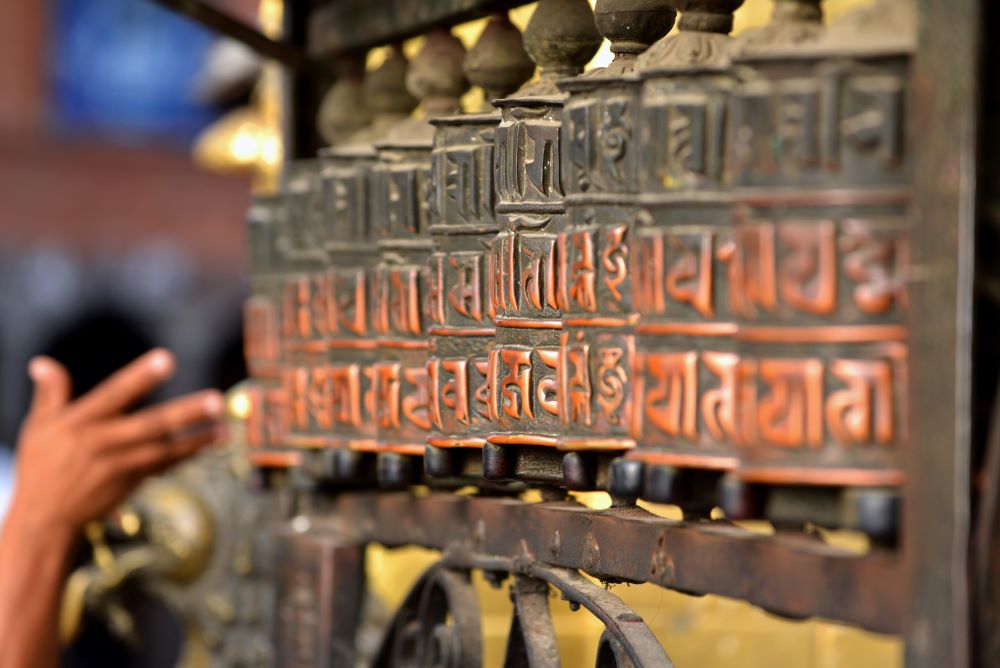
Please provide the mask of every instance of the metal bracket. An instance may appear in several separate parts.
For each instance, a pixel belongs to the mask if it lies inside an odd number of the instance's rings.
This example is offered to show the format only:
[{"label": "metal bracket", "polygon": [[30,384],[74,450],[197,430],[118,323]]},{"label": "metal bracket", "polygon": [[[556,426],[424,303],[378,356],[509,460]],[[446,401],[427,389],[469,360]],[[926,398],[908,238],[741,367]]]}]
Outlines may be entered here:
[{"label": "metal bracket", "polygon": [[252,27],[244,23],[200,0],[154,0],[159,4],[200,24],[216,32],[242,43],[262,56],[279,62],[292,69],[297,69],[303,66],[306,60],[304,52],[300,49],[289,44],[271,39]]}]

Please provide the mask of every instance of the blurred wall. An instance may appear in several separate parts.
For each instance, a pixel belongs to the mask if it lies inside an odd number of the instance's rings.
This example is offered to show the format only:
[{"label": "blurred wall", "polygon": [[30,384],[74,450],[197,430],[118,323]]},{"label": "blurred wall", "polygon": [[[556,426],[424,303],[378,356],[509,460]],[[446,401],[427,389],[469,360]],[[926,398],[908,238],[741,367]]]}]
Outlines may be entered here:
[{"label": "blurred wall", "polygon": [[[193,166],[188,153],[195,133],[224,110],[193,98],[193,82],[216,37],[144,0],[50,0],[7,3],[0,27],[0,442],[11,442],[29,396],[24,367],[31,355],[46,351],[62,358],[78,376],[78,389],[83,389],[147,346],[166,345],[177,351],[181,369],[169,393],[234,382],[242,375],[240,309],[244,291],[244,215],[249,195],[249,177],[215,175]],[[225,2],[227,9],[252,19],[255,0]]]},{"label": "blurred wall", "polygon": [[[155,345],[167,346],[178,354],[178,373],[162,396],[206,386],[227,387],[243,378],[241,307],[244,296],[244,213],[249,199],[250,177],[214,175],[194,166],[188,154],[196,133],[226,110],[222,105],[196,97],[195,90],[216,37],[146,0],[45,0],[5,3],[0,29],[0,444],[12,445],[31,393],[24,367],[32,355],[49,353],[69,366],[77,392],[85,392],[113,370]],[[110,640],[99,624],[92,624],[65,657],[67,666],[171,666],[179,636],[167,611],[152,607],[140,616],[147,648],[139,655]],[[229,0],[227,8],[250,20],[255,16],[256,0]]]}]

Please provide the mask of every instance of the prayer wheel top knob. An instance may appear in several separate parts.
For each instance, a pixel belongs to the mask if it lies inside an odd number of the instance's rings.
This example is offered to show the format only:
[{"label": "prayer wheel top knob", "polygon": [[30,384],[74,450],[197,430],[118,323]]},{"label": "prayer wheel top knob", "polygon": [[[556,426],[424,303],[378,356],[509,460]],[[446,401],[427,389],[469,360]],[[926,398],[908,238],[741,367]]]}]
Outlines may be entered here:
[{"label": "prayer wheel top knob", "polygon": [[524,34],[524,47],[531,58],[540,68],[540,79],[521,89],[518,94],[528,96],[557,96],[562,95],[556,85],[556,80],[578,75],[598,50],[602,40],[594,21],[594,15],[587,0],[540,0]]},{"label": "prayer wheel top knob", "polygon": [[351,59],[344,62],[341,68],[341,75],[326,93],[321,101],[317,116],[317,128],[322,138],[331,146],[343,143],[371,122],[372,114],[366,103],[363,86],[364,73],[363,60]]},{"label": "prayer wheel top knob", "polygon": [[372,123],[350,136],[349,144],[364,145],[383,139],[392,129],[408,118],[418,102],[406,89],[406,76],[409,64],[402,51],[401,45],[395,44],[390,47],[383,63],[365,76],[363,87],[365,105],[373,114]]},{"label": "prayer wheel top knob", "polygon": [[735,51],[741,55],[752,55],[756,53],[781,50],[816,41],[824,34],[823,13],[821,5],[822,0],[775,0],[770,24],[760,28],[746,32],[735,40]]},{"label": "prayer wheel top knob", "polygon": [[520,32],[510,21],[506,13],[497,13],[492,16],[475,44],[466,56],[464,64],[465,73],[470,83],[483,88],[487,107],[490,100],[505,97],[514,91],[532,76],[535,66],[525,50]]},{"label": "prayer wheel top knob", "polygon": [[637,55],[645,51],[652,44],[667,34],[673,26],[676,14],[671,0],[598,0],[595,9],[595,22],[598,29],[611,43],[610,49],[616,58],[606,73],[624,73],[632,69]]},{"label": "prayer wheel top knob", "polygon": [[641,70],[703,68],[727,68],[730,62],[729,33],[733,26],[733,14],[742,4],[744,0],[674,0],[681,13],[678,25],[679,31],[661,39],[638,58],[637,68]]},{"label": "prayer wheel top knob", "polygon": [[693,31],[724,34],[728,35],[733,29],[733,14],[743,4],[744,0],[675,0],[675,5],[681,14],[678,26],[681,31]]},{"label": "prayer wheel top knob", "polygon": [[912,52],[916,48],[917,20],[918,13],[915,0],[876,0],[871,4],[862,6],[844,15],[827,26],[820,48],[827,47],[830,51],[858,53],[862,51],[869,54],[885,53]]},{"label": "prayer wheel top knob", "polygon": [[417,106],[418,100],[406,89],[406,79],[409,63],[404,55],[400,44],[394,44],[390,48],[384,61],[380,66],[366,75],[364,85],[365,104],[376,115],[376,122],[380,117],[387,116],[401,118],[407,116]]},{"label": "prayer wheel top knob", "polygon": [[470,87],[463,68],[466,52],[460,40],[446,28],[436,28],[427,35],[423,48],[410,64],[406,77],[406,89],[419,100],[426,118],[459,113],[461,109],[460,101],[462,96]]}]

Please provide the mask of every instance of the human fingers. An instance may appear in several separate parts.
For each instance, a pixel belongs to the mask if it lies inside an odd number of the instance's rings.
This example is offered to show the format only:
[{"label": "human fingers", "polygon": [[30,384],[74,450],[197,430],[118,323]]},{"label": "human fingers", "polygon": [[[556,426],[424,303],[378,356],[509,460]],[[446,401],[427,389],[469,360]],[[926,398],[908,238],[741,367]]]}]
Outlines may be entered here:
[{"label": "human fingers", "polygon": [[164,472],[186,459],[195,455],[201,450],[224,437],[224,429],[217,425],[210,428],[198,430],[178,439],[146,442],[129,446],[125,452],[106,453],[94,464],[101,470],[98,474],[103,492],[106,497],[105,506],[112,507],[117,506],[134,493],[137,488],[148,478]]},{"label": "human fingers", "polygon": [[164,349],[157,348],[141,356],[115,373],[110,377],[71,405],[68,410],[70,418],[77,421],[83,421],[110,416],[119,413],[166,381],[174,372],[175,362],[171,353]]},{"label": "human fingers", "polygon": [[175,399],[111,421],[97,427],[89,434],[99,449],[118,447],[130,443],[157,440],[179,434],[192,427],[203,423],[216,421],[222,416],[224,404],[222,394],[215,390],[207,390]]},{"label": "human fingers", "polygon": [[115,469],[121,477],[133,479],[137,481],[166,469],[192,456],[208,445],[219,440],[223,434],[222,427],[216,426],[188,433],[181,437],[146,441],[132,444],[114,452],[105,453],[105,457],[113,459]]},{"label": "human fingers", "polygon": [[221,426],[215,426],[196,435],[188,435],[188,444],[176,448],[158,461],[147,467],[138,470],[138,474],[143,479],[160,474],[189,458],[195,456],[206,448],[223,441],[226,436],[226,429]]},{"label": "human fingers", "polygon": [[28,373],[34,384],[34,393],[28,416],[29,421],[47,417],[62,408],[68,403],[71,392],[71,380],[68,372],[63,365],[50,357],[40,356],[32,359],[28,366]]}]

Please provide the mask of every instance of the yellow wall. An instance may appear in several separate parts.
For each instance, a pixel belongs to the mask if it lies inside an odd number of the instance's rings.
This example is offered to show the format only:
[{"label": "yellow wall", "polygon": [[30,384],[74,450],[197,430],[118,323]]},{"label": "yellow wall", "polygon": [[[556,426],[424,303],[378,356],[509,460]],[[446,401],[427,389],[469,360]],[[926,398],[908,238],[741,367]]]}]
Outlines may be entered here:
[{"label": "yellow wall", "polygon": [[[902,643],[896,638],[881,636],[836,624],[815,621],[795,622],[779,619],[747,604],[714,596],[696,598],[651,585],[618,585],[611,590],[643,617],[678,668],[720,668],[732,666],[743,668],[891,668],[902,666]],[[419,548],[387,549],[374,545],[369,551],[367,560],[369,582],[375,595],[393,612],[418,576],[438,558],[437,553]],[[585,610],[574,612],[553,592],[550,605],[559,642],[562,665],[568,668],[594,665],[596,648],[602,629],[600,623]],[[474,577],[481,607],[487,668],[500,668],[512,614],[506,583],[499,589],[493,588],[477,573]]]}]

